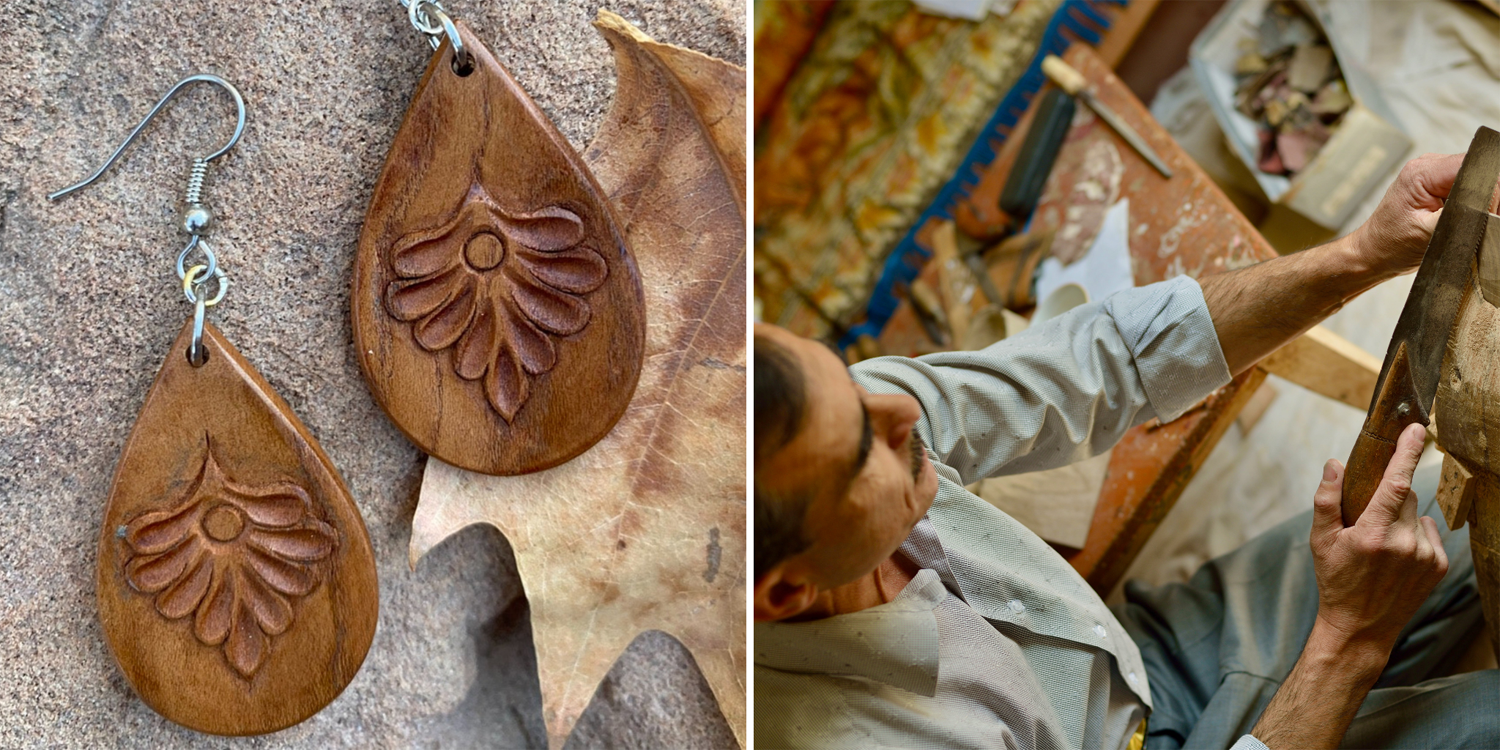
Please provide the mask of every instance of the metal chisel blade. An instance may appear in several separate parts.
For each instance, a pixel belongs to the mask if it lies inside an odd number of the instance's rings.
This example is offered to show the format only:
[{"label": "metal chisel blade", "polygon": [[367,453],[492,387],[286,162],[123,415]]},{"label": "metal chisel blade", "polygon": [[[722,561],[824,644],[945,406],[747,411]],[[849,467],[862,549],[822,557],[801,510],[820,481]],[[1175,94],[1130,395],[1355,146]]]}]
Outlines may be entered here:
[{"label": "metal chisel blade", "polygon": [[1170,179],[1173,174],[1162,159],[1142,137],[1110,108],[1100,102],[1087,91],[1080,91],[1078,95],[1096,114],[1108,124],[1144,158],[1165,177]]}]

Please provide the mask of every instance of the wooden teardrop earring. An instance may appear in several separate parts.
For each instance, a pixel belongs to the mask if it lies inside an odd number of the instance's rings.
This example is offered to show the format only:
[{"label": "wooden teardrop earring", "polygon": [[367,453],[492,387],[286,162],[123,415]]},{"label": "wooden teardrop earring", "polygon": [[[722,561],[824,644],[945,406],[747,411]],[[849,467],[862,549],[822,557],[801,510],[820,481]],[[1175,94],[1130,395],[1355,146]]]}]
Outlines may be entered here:
[{"label": "wooden teardrop earring", "polygon": [[549,468],[577,456],[607,434],[629,405],[641,368],[645,335],[644,299],[637,268],[606,196],[572,147],[469,29],[430,0],[403,0],[411,22],[435,48],[376,184],[359,244],[352,289],[353,332],[359,360],[373,395],[395,424],[424,451],[458,467],[489,474],[514,475]]},{"label": "wooden teardrop earring", "polygon": [[205,237],[213,218],[201,199],[206,166],[234,146],[245,128],[245,102],[233,85],[213,75],[194,75],[176,84],[93,176],[49,196],[54,200],[96,181],[178,91],[195,82],[211,83],[229,92],[238,108],[238,122],[229,144],[193,163],[182,226],[191,237],[175,262],[184,295],[193,308],[155,380],[119,460],[105,512],[97,559],[97,593],[104,634],[127,680],[145,702],[164,717],[192,729],[216,734],[244,735],[274,732],[310,717],[338,696],[362,665],[377,626],[378,592],[372,549],[359,511],[328,457],[283,400],[204,316],[224,297],[229,282]]}]

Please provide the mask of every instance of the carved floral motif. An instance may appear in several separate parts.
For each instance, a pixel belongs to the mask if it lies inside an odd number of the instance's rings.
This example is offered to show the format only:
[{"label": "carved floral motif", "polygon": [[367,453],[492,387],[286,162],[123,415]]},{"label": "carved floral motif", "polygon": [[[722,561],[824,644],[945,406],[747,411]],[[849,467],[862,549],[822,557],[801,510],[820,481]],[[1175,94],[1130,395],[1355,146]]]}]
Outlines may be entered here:
[{"label": "carved floral motif", "polygon": [[202,468],[186,493],[186,500],[173,509],[143,513],[124,526],[123,538],[130,551],[123,564],[126,579],[137,592],[154,596],[155,611],[172,620],[193,616],[192,631],[198,640],[207,646],[221,646],[228,663],[243,677],[249,679],[266,662],[272,637],[284,633],[293,623],[295,602],[321,584],[325,571],[315,563],[330,556],[337,540],[335,529],[313,516],[308,492],[289,480],[251,488],[235,483],[221,470],[208,444]]},{"label": "carved floral motif", "polygon": [[577,333],[588,325],[592,311],[582,295],[601,287],[609,271],[598,251],[584,244],[585,230],[581,217],[564,207],[550,206],[528,214],[504,213],[480,185],[474,185],[454,217],[440,227],[409,233],[396,242],[389,257],[397,279],[388,285],[385,297],[387,311],[398,320],[411,323],[416,341],[427,351],[436,352],[453,347],[452,366],[461,379],[482,382],[488,403],[509,423],[529,397],[531,379],[551,371],[558,361],[553,338]]}]

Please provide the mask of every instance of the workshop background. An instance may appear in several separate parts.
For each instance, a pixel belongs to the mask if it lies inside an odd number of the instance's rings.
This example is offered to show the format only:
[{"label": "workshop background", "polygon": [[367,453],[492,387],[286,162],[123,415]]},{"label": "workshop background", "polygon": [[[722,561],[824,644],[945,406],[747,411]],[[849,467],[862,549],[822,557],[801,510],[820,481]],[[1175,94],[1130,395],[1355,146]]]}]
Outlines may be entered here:
[{"label": "workshop background", "polygon": [[[10,5],[0,40],[0,637],[0,747],[445,747],[546,747],[527,602],[506,540],[491,527],[470,527],[409,568],[408,545],[425,456],[399,433],[370,396],[352,350],[348,297],[356,243],[373,186],[431,51],[396,0],[224,3],[47,0]],[[233,285],[211,319],[281,395],[321,443],[351,488],[372,540],[381,588],[378,630],[362,670],[338,699],[304,723],[262,738],[234,739],[197,734],[161,718],[134,695],[105,644],[95,601],[95,548],[111,475],[148,389],[189,312],[171,265],[182,243],[178,213],[191,158],[228,139],[234,111],[214,87],[196,87],[175,101],[102,181],[61,203],[47,203],[44,194],[79,180],[103,160],[172,83],[198,71],[220,74],[238,86],[248,102],[248,124],[242,143],[209,170],[207,197],[216,215],[215,247]],[[591,24],[600,7],[613,10],[654,38],[744,66],[746,8],[742,0],[483,3],[449,0],[448,10],[471,27],[578,150],[590,143],[614,96],[615,66],[608,46]],[[574,731],[567,747],[738,747],[733,734],[687,651],[671,637],[653,631],[638,638],[617,662]]]},{"label": "workshop background", "polygon": [[[1064,56],[1114,70],[1123,88],[1090,83],[1155,144],[1173,138],[1196,165],[1186,180],[1210,179],[1224,195],[1201,205],[1154,206],[1150,184],[1161,184],[1142,160],[1117,138],[1101,155],[1063,152],[1043,191],[1034,226],[1050,222],[1054,231],[1032,242],[1070,261],[1087,255],[1094,268],[1119,260],[1139,278],[1203,272],[1203,263],[1175,266],[1180,239],[1205,230],[1231,202],[1254,227],[1252,238],[1229,225],[1232,248],[1194,248],[1222,270],[1261,257],[1240,244],[1291,253],[1347,233],[1364,222],[1404,162],[1423,153],[1461,153],[1480,124],[1500,128],[1500,3],[1442,0],[1354,2],[994,0],[787,3],[756,0],[755,11],[755,307],[758,318],[840,346],[848,359],[982,346],[1026,325],[1009,310],[985,312],[961,262],[964,228],[992,226],[996,194],[985,166],[1015,157],[1010,131],[1046,80],[1038,71],[1041,55],[1085,45],[1090,51]],[[1194,431],[1212,451],[1166,465],[1177,474],[1153,486],[1182,494],[1170,508],[1135,558],[1110,556],[1140,539],[1095,554],[1081,544],[1106,477],[1107,457],[1042,479],[989,480],[974,490],[1032,527],[1061,550],[1111,602],[1127,577],[1158,583],[1184,580],[1203,563],[1309,507],[1326,459],[1346,460],[1363,421],[1373,380],[1413,281],[1409,275],[1372,289],[1326,321],[1318,353],[1346,369],[1297,376],[1332,395],[1351,370],[1369,374],[1361,396],[1332,399],[1271,373],[1250,396],[1211,397],[1199,424],[1239,410],[1216,444]],[[966,244],[986,247],[991,279],[1066,281],[1057,261],[1025,263],[1028,243],[995,235]],[[1079,102],[1068,140],[1100,149],[1103,125]],[[1478,638],[1459,669],[1495,666],[1487,639]],[[1029,315],[1037,300],[1003,285],[1011,307]],[[1166,443],[1147,425],[1128,450]],[[1150,117],[1121,105],[1125,88],[1149,108]],[[1113,225],[1105,211],[1127,192],[1132,198]],[[1153,506],[1136,495],[1120,502],[1147,517]],[[1443,460],[1430,445],[1422,466]],[[1232,150],[1225,128],[1249,150]],[[1168,212],[1171,229],[1161,233],[1160,212]],[[1084,527],[1062,530],[1071,517]]]}]

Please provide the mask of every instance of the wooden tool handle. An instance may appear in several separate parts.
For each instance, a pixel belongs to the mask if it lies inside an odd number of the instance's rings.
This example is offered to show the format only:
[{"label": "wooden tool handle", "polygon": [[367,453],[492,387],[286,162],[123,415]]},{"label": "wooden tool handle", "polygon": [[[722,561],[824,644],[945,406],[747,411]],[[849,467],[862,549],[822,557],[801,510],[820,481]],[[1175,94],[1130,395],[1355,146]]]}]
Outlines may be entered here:
[{"label": "wooden tool handle", "polygon": [[1354,525],[1371,500],[1396,449],[1396,443],[1372,434],[1363,429],[1358,437],[1347,463],[1342,496],[1342,512],[1343,522],[1346,527]]},{"label": "wooden tool handle", "polygon": [[1428,420],[1416,396],[1412,382],[1409,360],[1404,342],[1399,347],[1376,396],[1346,466],[1341,503],[1343,523],[1346,527],[1354,525],[1370,502],[1395,452],[1400,435],[1411,423],[1418,422],[1426,425]]},{"label": "wooden tool handle", "polygon": [[1061,89],[1071,95],[1077,95],[1085,86],[1086,82],[1082,74],[1067,64],[1059,57],[1055,55],[1047,55],[1042,62],[1042,72]]}]

